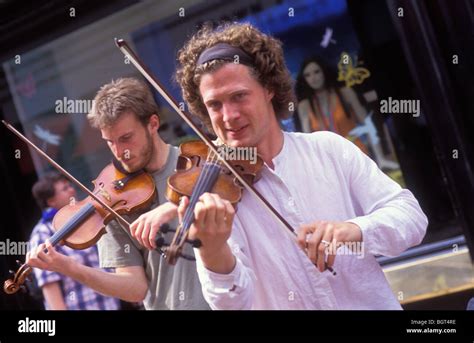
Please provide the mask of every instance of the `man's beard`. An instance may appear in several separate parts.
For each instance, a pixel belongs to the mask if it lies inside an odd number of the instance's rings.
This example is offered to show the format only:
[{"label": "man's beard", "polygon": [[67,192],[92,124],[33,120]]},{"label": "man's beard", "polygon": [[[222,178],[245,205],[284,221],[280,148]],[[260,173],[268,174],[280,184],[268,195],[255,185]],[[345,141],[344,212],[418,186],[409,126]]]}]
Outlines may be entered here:
[{"label": "man's beard", "polygon": [[152,158],[154,150],[154,147],[152,138],[149,132],[147,130],[146,135],[146,143],[142,150],[140,150],[138,154],[133,157],[138,158],[140,158],[140,163],[136,166],[125,165],[126,160],[122,159],[121,163],[124,168],[128,173],[132,173],[140,170],[145,168],[148,165]]}]

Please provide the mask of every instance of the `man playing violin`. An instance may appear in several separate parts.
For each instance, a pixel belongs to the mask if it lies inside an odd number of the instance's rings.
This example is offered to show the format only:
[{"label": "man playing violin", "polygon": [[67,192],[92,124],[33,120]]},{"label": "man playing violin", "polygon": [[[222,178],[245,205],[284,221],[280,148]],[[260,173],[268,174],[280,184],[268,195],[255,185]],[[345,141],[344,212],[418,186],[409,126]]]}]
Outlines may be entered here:
[{"label": "man playing violin", "polygon": [[[116,310],[120,308],[120,303],[117,299],[103,295],[66,276],[51,271],[35,268],[34,274],[38,287],[41,287],[45,309],[52,310]],[[49,172],[41,177],[32,187],[32,193],[38,205],[42,211],[42,218],[34,228],[30,236],[30,245],[33,249],[44,242],[55,233],[51,223],[58,210],[67,205],[76,195],[76,191],[66,177],[56,172]],[[56,248],[60,253],[73,258],[84,265],[94,268],[99,268],[97,247],[93,246],[82,250],[75,250],[65,246],[60,246]]]},{"label": "man playing violin", "polygon": [[[214,194],[204,193],[195,207],[195,221],[190,230],[190,238],[200,238],[202,246],[196,250],[198,272],[205,298],[213,309],[401,309],[400,304],[394,296],[374,255],[394,256],[421,242],[427,226],[427,219],[414,196],[387,177],[374,162],[349,141],[331,132],[317,132],[309,134],[282,132],[278,121],[286,116],[294,103],[290,75],[285,65],[280,42],[248,24],[227,24],[214,29],[206,25],[185,44],[178,54],[179,64],[176,77],[191,112],[203,120],[222,142],[231,147],[256,147],[265,164],[255,187],[297,231],[297,239],[269,214],[251,194],[245,191],[236,211],[227,201]],[[178,209],[181,216],[190,200],[184,197]],[[328,272],[333,267],[336,273]],[[164,217],[158,213],[153,217]]]},{"label": "man playing violin", "polygon": [[[129,221],[134,220],[130,230],[124,228],[114,220],[107,225],[107,234],[103,235],[98,244],[101,266],[105,268],[114,268],[116,273],[109,273],[80,264],[73,259],[59,253],[48,243],[40,245],[27,259],[27,263],[33,267],[55,271],[68,276],[92,288],[101,293],[132,302],[143,302],[146,309],[210,309],[204,298],[194,264],[184,260],[178,262],[174,267],[169,265],[156,249],[155,237],[160,225],[176,217],[176,206],[170,203],[157,207],[159,203],[163,203],[167,178],[174,171],[178,155],[178,149],[165,143],[158,134],[160,123],[157,106],[149,89],[143,82],[132,78],[122,78],[105,85],[97,92],[92,110],[88,117],[91,125],[101,131],[102,137],[107,143],[116,160],[125,171],[130,173],[144,169],[153,176],[157,190],[157,197],[152,206],[157,208],[148,214],[126,217]],[[192,248],[188,246],[186,254],[194,256]]]}]

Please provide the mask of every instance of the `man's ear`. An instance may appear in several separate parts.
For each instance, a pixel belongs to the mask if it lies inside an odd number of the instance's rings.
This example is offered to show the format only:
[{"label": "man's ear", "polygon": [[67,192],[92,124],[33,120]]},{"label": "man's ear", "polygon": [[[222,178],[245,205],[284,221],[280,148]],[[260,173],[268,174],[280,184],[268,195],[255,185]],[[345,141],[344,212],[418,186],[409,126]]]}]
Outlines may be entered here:
[{"label": "man's ear", "polygon": [[265,88],[265,93],[266,97],[270,102],[273,99],[274,95],[274,91],[269,89]]},{"label": "man's ear", "polygon": [[153,132],[157,132],[160,126],[160,120],[158,115],[156,114],[154,114],[150,116],[149,120],[149,124],[152,131]]}]

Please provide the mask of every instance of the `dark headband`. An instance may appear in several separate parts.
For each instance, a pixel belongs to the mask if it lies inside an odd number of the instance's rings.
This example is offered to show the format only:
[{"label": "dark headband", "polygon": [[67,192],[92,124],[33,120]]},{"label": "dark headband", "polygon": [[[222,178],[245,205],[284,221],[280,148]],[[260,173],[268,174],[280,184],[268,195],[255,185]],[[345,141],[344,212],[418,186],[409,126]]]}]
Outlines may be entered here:
[{"label": "dark headband", "polygon": [[238,57],[238,63],[243,64],[249,66],[253,66],[253,59],[246,52],[239,48],[230,45],[225,43],[219,43],[215,45],[204,50],[200,55],[197,62],[197,65],[201,65],[207,62],[218,59],[228,61],[235,62],[237,55]]}]

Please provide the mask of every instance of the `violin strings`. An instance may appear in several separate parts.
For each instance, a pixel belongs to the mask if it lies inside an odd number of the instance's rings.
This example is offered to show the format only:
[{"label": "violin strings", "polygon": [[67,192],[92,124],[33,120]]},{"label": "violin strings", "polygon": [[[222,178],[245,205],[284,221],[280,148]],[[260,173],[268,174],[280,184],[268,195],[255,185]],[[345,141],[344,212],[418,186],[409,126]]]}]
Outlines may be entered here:
[{"label": "violin strings", "polygon": [[[206,158],[206,162],[201,173],[203,175],[199,177],[196,185],[196,189],[194,193],[195,197],[190,200],[189,208],[190,210],[189,212],[187,211],[186,221],[189,223],[192,219],[193,211],[199,197],[203,191],[203,188],[207,188],[208,184],[212,177],[212,170],[211,165],[219,160],[218,156],[211,150]],[[184,217],[183,220],[184,223]]]},{"label": "violin strings", "polygon": [[[203,191],[208,185],[213,175],[211,166],[220,160],[217,155],[211,150],[207,156],[206,161],[202,169],[201,174],[198,178],[195,188],[191,197],[190,202],[183,218],[183,224],[184,232],[188,231],[193,219],[194,209],[200,196]],[[178,237],[179,241],[181,239],[183,232]]]},{"label": "violin strings", "polygon": [[[190,203],[188,207],[191,211],[187,211],[186,221],[189,226],[189,222],[192,218],[194,208],[197,202],[198,198],[201,194],[203,190],[207,185],[210,180],[212,175],[211,170],[209,163],[216,159],[215,155],[213,151],[211,151],[211,154],[207,156],[206,161],[203,167],[203,169],[196,185],[196,189],[193,193],[194,197],[192,196],[190,200]],[[184,223],[184,217],[183,220]]]},{"label": "violin strings", "polygon": [[[201,172],[190,200],[190,202],[184,216],[183,220],[183,224],[184,232],[187,232],[189,228],[192,223],[194,208],[197,202],[198,198],[206,185],[210,179],[210,169],[207,163],[209,160],[209,154],[206,158],[206,162],[203,167]],[[181,240],[182,233],[177,237]]]}]

